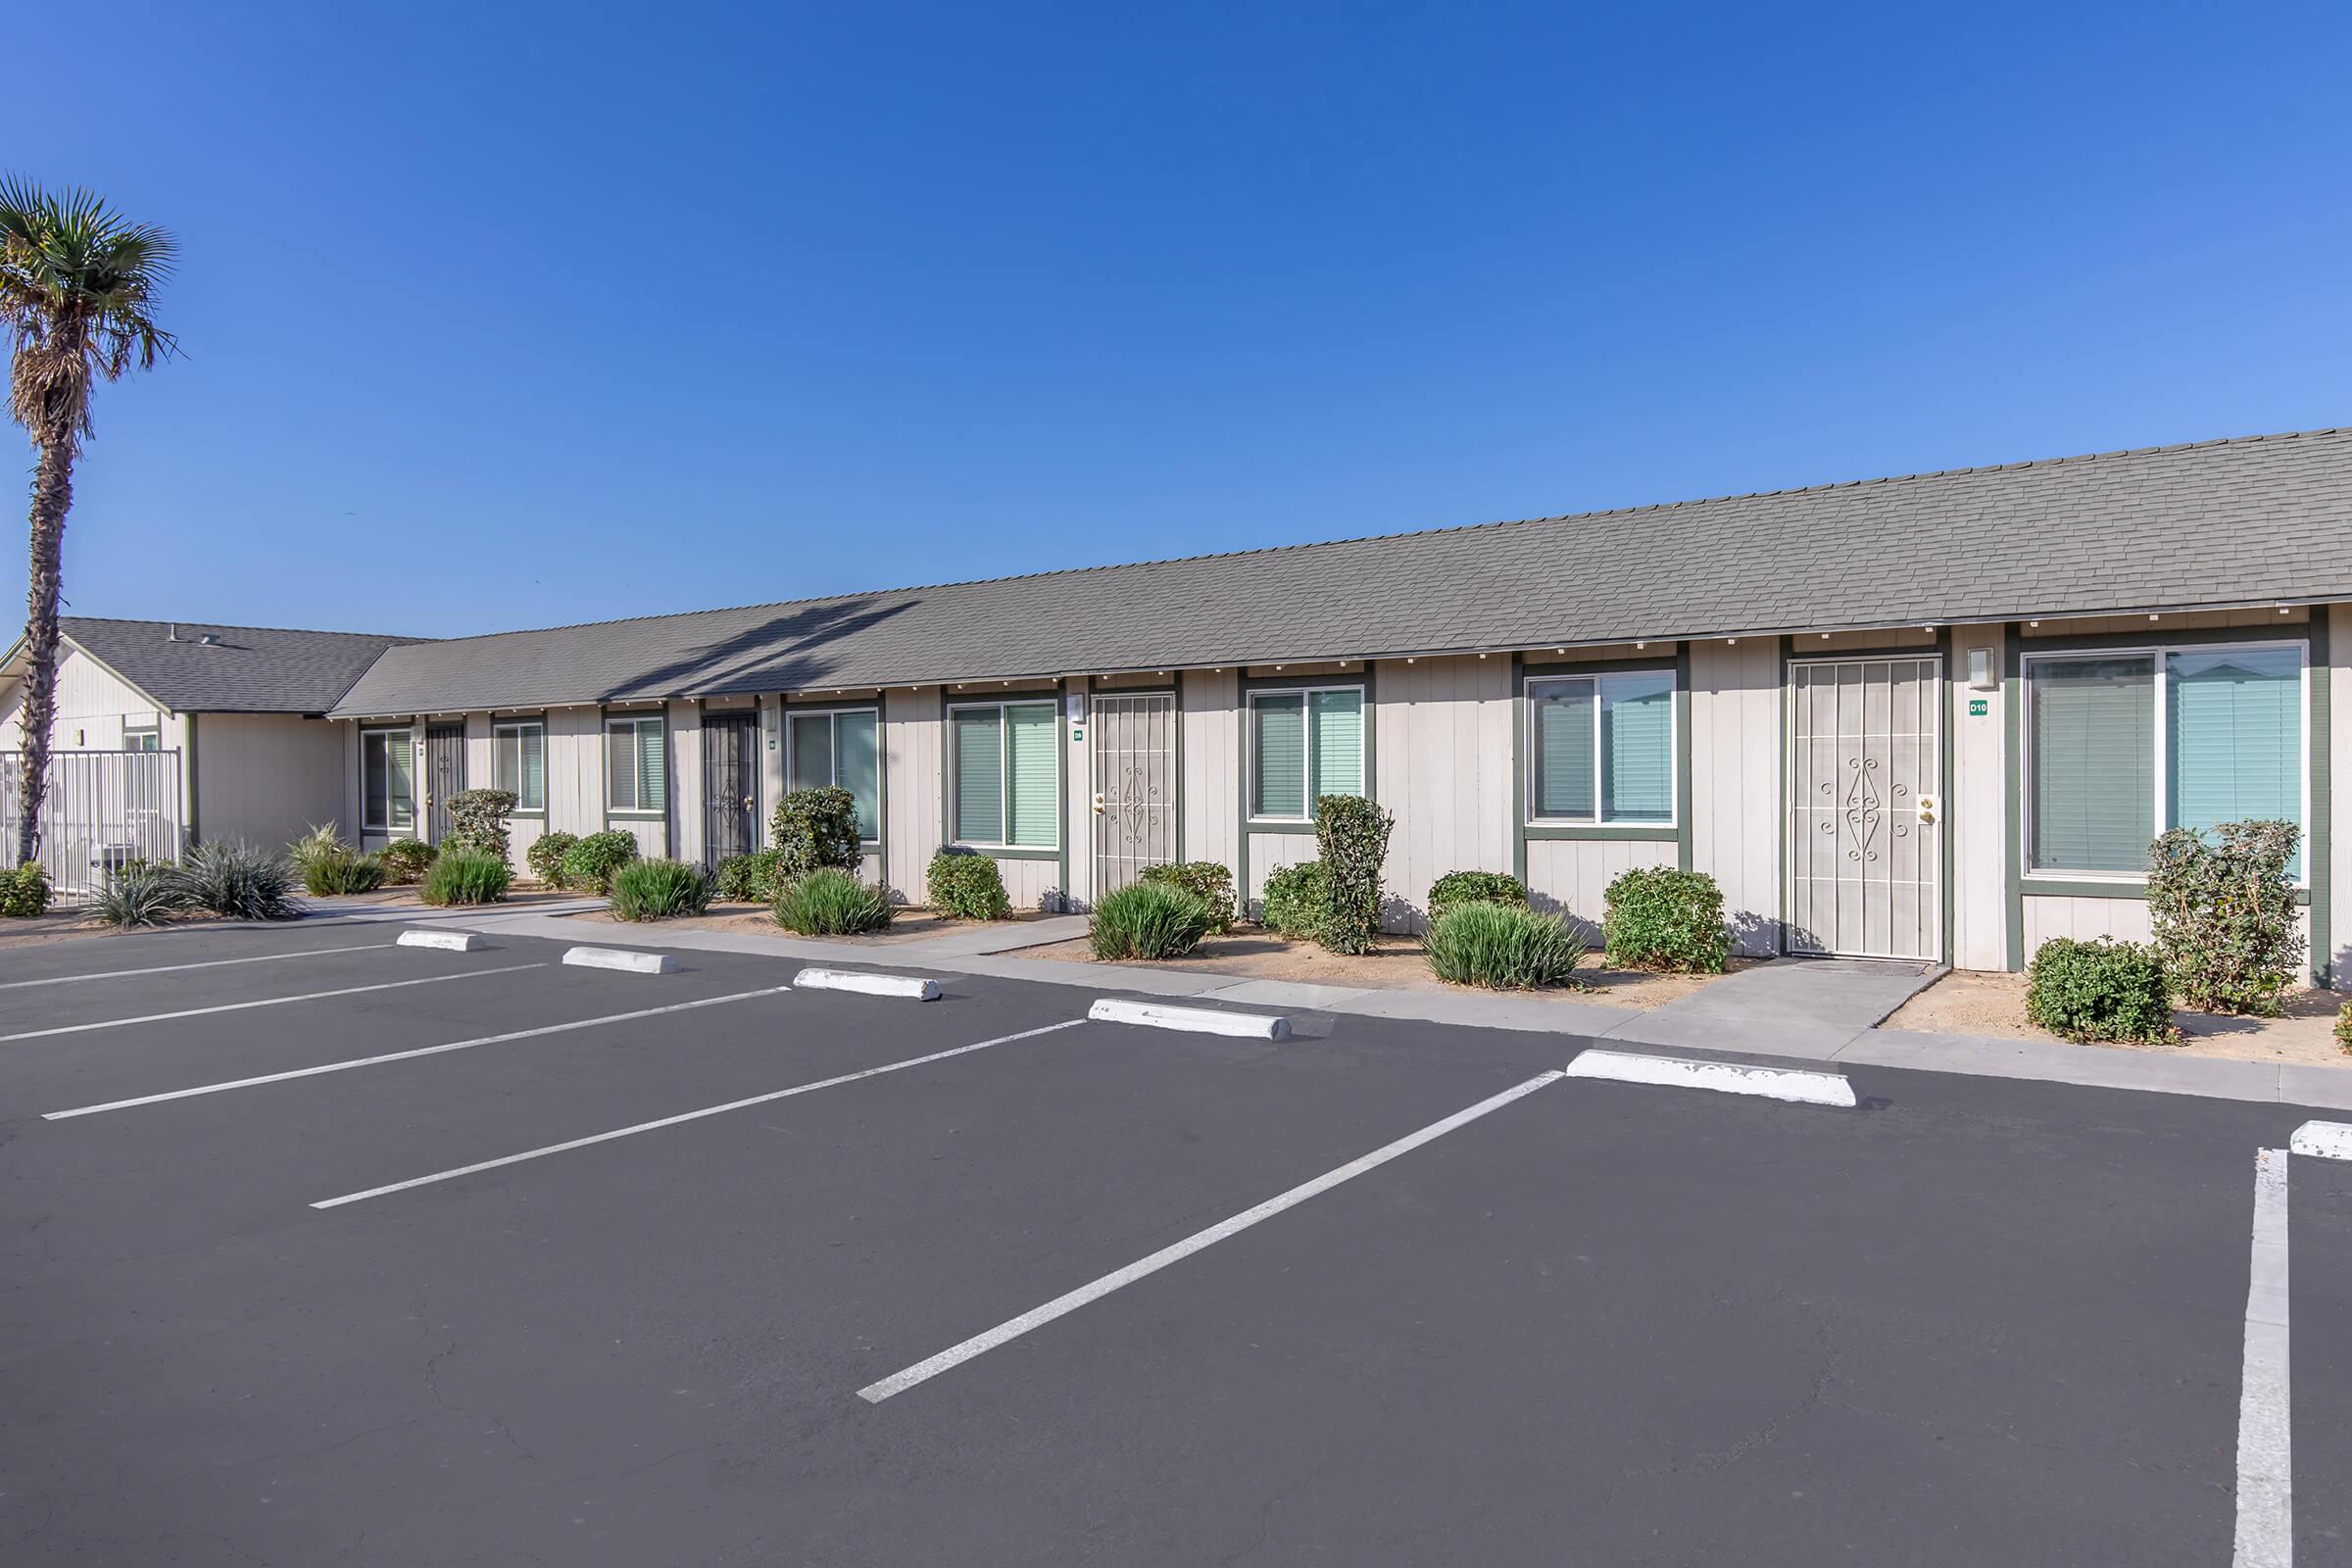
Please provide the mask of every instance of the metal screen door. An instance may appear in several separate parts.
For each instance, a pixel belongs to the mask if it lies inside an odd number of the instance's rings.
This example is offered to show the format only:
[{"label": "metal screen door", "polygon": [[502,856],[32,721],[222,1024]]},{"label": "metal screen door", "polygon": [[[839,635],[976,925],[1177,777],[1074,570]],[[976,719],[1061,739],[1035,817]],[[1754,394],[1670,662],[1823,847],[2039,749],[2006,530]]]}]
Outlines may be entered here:
[{"label": "metal screen door", "polygon": [[757,795],[760,756],[758,748],[758,716],[752,711],[705,713],[703,718],[705,800],[705,849],[707,860],[713,865],[729,856],[752,853],[758,849]]},{"label": "metal screen door", "polygon": [[1791,953],[1925,959],[1941,958],[1943,827],[1940,661],[1937,657],[1795,662],[1789,666],[1790,745],[1788,942]]},{"label": "metal screen door", "polygon": [[428,725],[426,732],[426,774],[428,794],[427,827],[430,843],[443,843],[455,824],[446,805],[450,797],[465,789],[466,727],[463,723]]},{"label": "metal screen door", "polygon": [[1095,896],[1097,900],[1135,881],[1144,867],[1171,862],[1176,856],[1175,698],[1171,694],[1095,695],[1093,772],[1097,784]]}]

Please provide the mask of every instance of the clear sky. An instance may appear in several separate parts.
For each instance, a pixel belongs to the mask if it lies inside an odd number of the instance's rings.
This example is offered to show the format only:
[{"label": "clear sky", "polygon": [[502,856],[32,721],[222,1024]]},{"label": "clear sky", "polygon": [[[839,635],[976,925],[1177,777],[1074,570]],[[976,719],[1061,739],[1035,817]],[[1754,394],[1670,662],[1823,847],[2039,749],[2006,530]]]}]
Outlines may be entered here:
[{"label": "clear sky", "polygon": [[[103,392],[68,535],[67,591],[74,612],[452,634],[1320,539],[2352,421],[2352,7],[2311,5],[1681,7],[1499,3],[1140,5],[161,5],[130,3],[11,33],[6,168],[45,182],[86,184],[182,238],[184,261],[163,307],[186,358]],[[0,592],[23,601],[22,521],[0,560]]]}]

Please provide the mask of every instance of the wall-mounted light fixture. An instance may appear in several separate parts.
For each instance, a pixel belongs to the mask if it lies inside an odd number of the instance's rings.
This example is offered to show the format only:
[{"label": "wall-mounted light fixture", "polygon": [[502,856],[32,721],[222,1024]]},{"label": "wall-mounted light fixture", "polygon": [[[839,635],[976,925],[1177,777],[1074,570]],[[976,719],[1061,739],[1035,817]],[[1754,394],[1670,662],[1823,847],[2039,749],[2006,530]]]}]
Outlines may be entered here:
[{"label": "wall-mounted light fixture", "polygon": [[1967,667],[1967,684],[1972,690],[1988,691],[1994,689],[1998,684],[1992,668],[1991,649],[1980,646],[1968,649]]}]

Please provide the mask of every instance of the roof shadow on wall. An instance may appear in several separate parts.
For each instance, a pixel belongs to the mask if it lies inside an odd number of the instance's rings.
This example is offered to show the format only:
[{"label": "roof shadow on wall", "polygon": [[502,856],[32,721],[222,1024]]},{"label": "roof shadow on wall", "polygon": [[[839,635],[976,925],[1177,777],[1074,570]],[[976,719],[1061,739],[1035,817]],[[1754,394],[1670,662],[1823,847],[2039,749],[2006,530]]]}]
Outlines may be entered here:
[{"label": "roof shadow on wall", "polygon": [[828,684],[851,684],[839,676],[846,667],[840,646],[920,606],[920,597],[894,599],[885,603],[870,596],[803,607],[765,619],[612,681],[601,700],[801,690]]}]

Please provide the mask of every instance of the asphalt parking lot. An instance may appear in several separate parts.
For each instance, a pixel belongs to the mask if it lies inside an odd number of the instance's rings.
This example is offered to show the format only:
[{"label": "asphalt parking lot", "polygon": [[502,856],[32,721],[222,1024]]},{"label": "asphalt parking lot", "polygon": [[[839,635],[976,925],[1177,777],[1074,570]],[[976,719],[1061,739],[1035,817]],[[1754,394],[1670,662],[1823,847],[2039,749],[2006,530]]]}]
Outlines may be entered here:
[{"label": "asphalt parking lot", "polygon": [[[564,967],[559,944],[502,937],[467,955],[395,948],[391,926],[309,925],[55,944],[0,957],[0,1558],[12,1564],[2223,1564],[2245,1556],[2237,1492],[2258,1156],[2314,1114],[2281,1107],[1857,1067],[1853,1109],[1558,1077],[1577,1041],[1369,1018],[1299,1018],[1294,1039],[1253,1042],[1085,1021],[1088,992],[957,977],[935,1004],[789,989],[793,962],[699,953],[662,977]],[[2291,1319],[2292,1546],[2309,1563],[2352,1559],[2352,1165],[2297,1156],[2288,1175]]]}]

